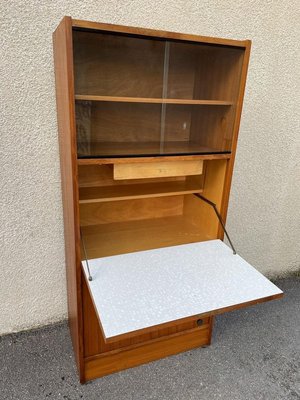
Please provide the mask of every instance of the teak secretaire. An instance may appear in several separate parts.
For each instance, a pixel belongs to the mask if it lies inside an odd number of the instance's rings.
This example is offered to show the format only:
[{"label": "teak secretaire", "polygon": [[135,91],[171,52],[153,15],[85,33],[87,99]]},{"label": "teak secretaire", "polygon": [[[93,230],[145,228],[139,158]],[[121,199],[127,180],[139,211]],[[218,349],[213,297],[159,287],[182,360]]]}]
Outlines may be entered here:
[{"label": "teak secretaire", "polygon": [[250,41],[229,40],[82,21],[65,17],[54,32],[54,51],[64,216],[69,322],[72,340],[81,382],[196,347],[210,344],[214,316],[220,313],[282,296],[282,292],[238,255],[229,238],[230,247],[223,243],[224,230],[250,51]]}]

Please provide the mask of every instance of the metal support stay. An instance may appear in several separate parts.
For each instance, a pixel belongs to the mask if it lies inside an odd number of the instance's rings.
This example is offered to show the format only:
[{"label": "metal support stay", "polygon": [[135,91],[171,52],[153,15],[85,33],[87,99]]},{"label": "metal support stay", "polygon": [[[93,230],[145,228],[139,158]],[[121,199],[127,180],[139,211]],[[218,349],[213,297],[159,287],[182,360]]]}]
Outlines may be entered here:
[{"label": "metal support stay", "polygon": [[224,223],[220,214],[217,208],[216,204],[211,201],[203,196],[197,193],[194,193],[194,195],[202,200],[211,206],[214,210],[220,223],[225,234],[228,240],[233,251],[234,256],[236,253],[236,251],[229,236]]},{"label": "metal support stay", "polygon": [[81,227],[80,229],[80,234],[82,245],[83,250],[88,272],[88,280],[91,281],[92,281],[92,277],[90,271],[87,255],[85,244],[84,242]]}]

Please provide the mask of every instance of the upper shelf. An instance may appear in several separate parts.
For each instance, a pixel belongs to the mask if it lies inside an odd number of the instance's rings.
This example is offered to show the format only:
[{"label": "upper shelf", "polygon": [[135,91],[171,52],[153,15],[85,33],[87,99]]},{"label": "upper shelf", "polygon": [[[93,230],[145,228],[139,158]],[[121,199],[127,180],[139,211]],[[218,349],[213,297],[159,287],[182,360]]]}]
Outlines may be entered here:
[{"label": "upper shelf", "polygon": [[137,162],[148,162],[171,161],[196,160],[206,160],[231,159],[231,153],[215,153],[211,154],[196,154],[169,156],[170,155],[152,156],[144,155],[146,156],[118,157],[119,156],[102,157],[82,158],[78,157],[77,162],[78,165],[91,165],[114,164],[119,164]]},{"label": "upper shelf", "polygon": [[75,95],[75,100],[82,101],[91,101],[114,102],[137,103],[164,104],[172,104],[195,105],[211,105],[230,106],[234,104],[232,101],[214,100],[205,100],[183,99],[156,98],[134,97],[130,97],[108,96],[84,95]]}]

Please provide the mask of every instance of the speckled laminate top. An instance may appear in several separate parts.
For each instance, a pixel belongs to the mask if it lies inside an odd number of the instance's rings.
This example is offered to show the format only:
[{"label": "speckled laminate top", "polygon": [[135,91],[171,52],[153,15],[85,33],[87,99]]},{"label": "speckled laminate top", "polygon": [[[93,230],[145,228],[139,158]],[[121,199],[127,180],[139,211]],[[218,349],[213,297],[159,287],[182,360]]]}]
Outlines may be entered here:
[{"label": "speckled laminate top", "polygon": [[[93,280],[88,283],[106,338],[110,338],[122,334],[167,322],[232,306],[282,293],[276,286],[238,255],[234,255],[229,247],[219,239],[202,242],[182,245],[89,260],[89,266]],[[84,271],[87,276],[86,262],[82,262]]]}]

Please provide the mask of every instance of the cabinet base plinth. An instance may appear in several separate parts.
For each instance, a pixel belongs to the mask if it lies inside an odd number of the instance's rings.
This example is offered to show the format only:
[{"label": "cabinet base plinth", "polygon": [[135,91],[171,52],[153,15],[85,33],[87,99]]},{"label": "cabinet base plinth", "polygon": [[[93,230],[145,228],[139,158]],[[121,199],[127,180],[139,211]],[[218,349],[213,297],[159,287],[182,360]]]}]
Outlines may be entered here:
[{"label": "cabinet base plinth", "polygon": [[133,367],[175,354],[199,347],[209,345],[211,341],[211,324],[202,328],[197,328],[193,329],[150,341],[142,344],[108,352],[91,357],[85,358],[84,364],[85,378],[82,383],[116,372]]}]

